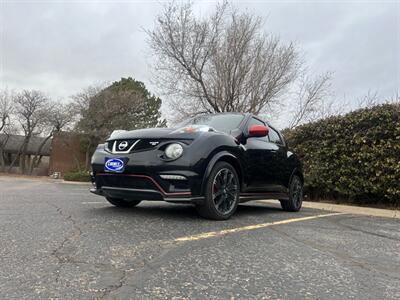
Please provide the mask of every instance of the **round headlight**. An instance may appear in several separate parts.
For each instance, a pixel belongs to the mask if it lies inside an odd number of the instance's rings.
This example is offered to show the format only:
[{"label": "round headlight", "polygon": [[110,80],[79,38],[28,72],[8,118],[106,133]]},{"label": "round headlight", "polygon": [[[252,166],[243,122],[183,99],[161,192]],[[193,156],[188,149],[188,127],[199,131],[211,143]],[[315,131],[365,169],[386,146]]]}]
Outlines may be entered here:
[{"label": "round headlight", "polygon": [[182,154],[183,153],[183,149],[182,145],[181,145],[177,143],[173,143],[173,144],[168,145],[166,149],[165,150],[165,154],[167,158],[171,159],[175,159],[179,158]]}]

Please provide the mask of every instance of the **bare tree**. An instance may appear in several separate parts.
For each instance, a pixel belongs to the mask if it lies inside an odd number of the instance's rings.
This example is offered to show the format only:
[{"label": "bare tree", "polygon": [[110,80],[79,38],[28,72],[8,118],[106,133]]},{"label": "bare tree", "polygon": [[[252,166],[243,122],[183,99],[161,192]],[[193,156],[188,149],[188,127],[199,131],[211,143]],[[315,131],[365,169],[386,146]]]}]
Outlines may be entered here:
[{"label": "bare tree", "polygon": [[192,4],[177,5],[173,3],[168,5],[156,21],[156,28],[152,31],[148,31],[149,43],[157,59],[155,66],[156,80],[167,94],[176,97],[171,102],[172,109],[184,117],[202,113],[234,111],[250,112],[258,114],[278,100],[296,78],[301,65],[297,52],[293,44],[284,45],[279,38],[263,33],[261,19],[248,13],[240,13],[234,9],[229,9],[226,3],[217,6],[213,14],[203,19],[199,19],[194,16]]},{"label": "bare tree", "polygon": [[7,90],[1,90],[0,93],[0,171],[4,171],[5,167],[4,154],[4,148],[8,142],[10,133],[13,129],[11,123],[11,117],[14,110],[14,107],[12,99],[12,94]]},{"label": "bare tree", "polygon": [[371,107],[377,105],[379,102],[379,96],[378,91],[372,91],[370,88],[367,93],[358,99],[357,100],[357,106],[358,108]]},{"label": "bare tree", "polygon": [[294,97],[289,103],[294,108],[293,115],[289,123],[288,129],[292,129],[302,123],[325,117],[329,114],[329,107],[333,103],[328,103],[327,100],[329,95],[329,91],[331,76],[329,72],[312,79],[309,78],[305,75],[298,80],[299,84]]},{"label": "bare tree", "polygon": [[400,103],[400,92],[398,91],[396,91],[390,99],[390,102],[393,103]]},{"label": "bare tree", "polygon": [[73,109],[71,104],[57,103],[49,103],[49,106],[45,113],[46,115],[41,125],[42,129],[40,134],[45,137],[40,144],[34,156],[30,162],[29,169],[29,174],[33,173],[34,168],[36,168],[40,165],[42,158],[42,151],[48,141],[53,137],[55,133],[59,132],[65,128],[69,125],[73,123],[75,113]]},{"label": "bare tree", "polygon": [[9,125],[10,125],[10,119],[14,109],[12,98],[12,94],[7,90],[1,90],[0,93],[0,133],[2,133],[5,128]]},{"label": "bare tree", "polygon": [[49,100],[42,92],[34,90],[25,90],[15,95],[15,114],[24,134],[24,139],[15,158],[10,165],[9,169],[10,171],[18,158],[20,158],[20,168],[22,173],[26,173],[26,168],[27,158],[26,154],[28,145],[32,137],[41,134],[45,128],[47,120],[50,104]]},{"label": "bare tree", "polygon": [[74,113],[74,115],[78,120],[82,118],[84,113],[88,110],[92,99],[102,91],[102,90],[106,88],[106,84],[105,83],[101,85],[93,85],[88,87],[84,89],[79,93],[71,97],[72,99],[71,108]]}]

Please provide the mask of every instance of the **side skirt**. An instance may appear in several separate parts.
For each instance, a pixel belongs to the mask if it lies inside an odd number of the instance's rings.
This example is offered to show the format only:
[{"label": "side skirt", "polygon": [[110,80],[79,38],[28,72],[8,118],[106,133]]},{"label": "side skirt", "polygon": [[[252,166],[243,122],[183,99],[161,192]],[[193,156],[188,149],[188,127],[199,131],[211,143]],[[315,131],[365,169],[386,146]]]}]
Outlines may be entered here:
[{"label": "side skirt", "polygon": [[281,200],[289,200],[289,198],[287,194],[285,193],[241,193],[240,196],[240,203],[241,203],[254,200],[272,199]]}]

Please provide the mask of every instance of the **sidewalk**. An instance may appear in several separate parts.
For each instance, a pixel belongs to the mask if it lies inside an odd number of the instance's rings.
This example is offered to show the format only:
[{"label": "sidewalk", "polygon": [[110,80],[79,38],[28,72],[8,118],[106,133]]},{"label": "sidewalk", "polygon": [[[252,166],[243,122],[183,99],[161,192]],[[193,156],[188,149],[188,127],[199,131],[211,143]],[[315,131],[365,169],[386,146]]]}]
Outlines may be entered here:
[{"label": "sidewalk", "polygon": [[[302,206],[308,208],[318,209],[333,212],[340,212],[354,214],[366,215],[371,216],[393,218],[400,219],[400,211],[398,210],[381,209],[375,208],[363,207],[357,206],[343,205],[327,203],[317,202],[309,202],[305,201]],[[275,200],[259,200],[258,202],[266,203],[270,204],[275,203],[276,205],[277,201]]]}]

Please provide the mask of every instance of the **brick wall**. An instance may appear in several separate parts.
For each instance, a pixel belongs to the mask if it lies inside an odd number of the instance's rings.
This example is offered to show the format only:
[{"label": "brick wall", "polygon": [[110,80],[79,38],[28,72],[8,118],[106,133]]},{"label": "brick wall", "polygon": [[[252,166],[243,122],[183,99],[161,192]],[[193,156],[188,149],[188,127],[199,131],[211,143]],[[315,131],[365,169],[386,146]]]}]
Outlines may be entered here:
[{"label": "brick wall", "polygon": [[80,169],[84,169],[85,165],[86,157],[85,152],[81,146],[81,136],[77,134],[66,132],[62,132],[55,134],[52,140],[49,167],[49,174],[53,174],[55,172],[61,172],[61,176],[68,172]]}]

